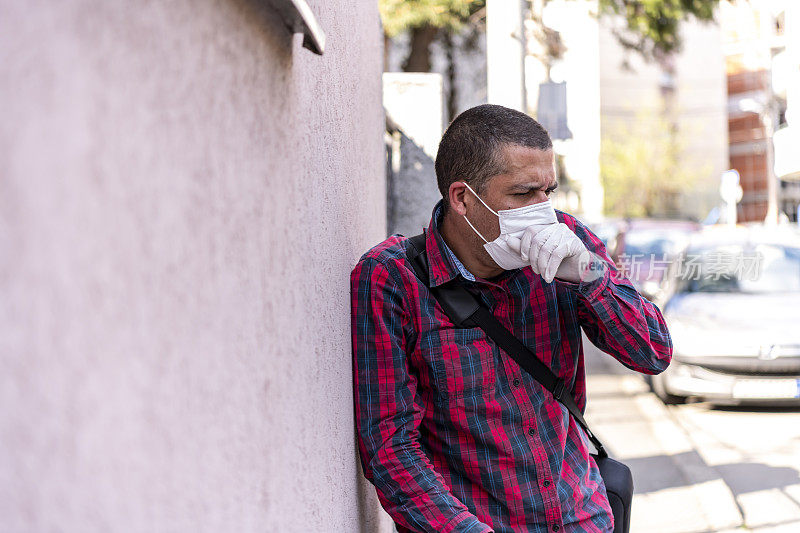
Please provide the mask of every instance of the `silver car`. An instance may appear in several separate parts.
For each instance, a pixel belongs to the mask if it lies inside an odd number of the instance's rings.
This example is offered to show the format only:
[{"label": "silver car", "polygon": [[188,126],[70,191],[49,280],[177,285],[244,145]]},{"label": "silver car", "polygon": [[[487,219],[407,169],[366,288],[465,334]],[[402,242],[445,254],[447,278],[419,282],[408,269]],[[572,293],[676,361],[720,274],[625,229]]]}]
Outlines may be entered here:
[{"label": "silver car", "polygon": [[663,373],[649,378],[652,389],[666,403],[680,403],[689,397],[721,404],[766,403],[800,403],[800,233],[793,228],[750,225],[731,228],[713,227],[696,234],[683,254],[671,266],[662,292],[654,298],[667,320],[674,347],[672,364]]}]

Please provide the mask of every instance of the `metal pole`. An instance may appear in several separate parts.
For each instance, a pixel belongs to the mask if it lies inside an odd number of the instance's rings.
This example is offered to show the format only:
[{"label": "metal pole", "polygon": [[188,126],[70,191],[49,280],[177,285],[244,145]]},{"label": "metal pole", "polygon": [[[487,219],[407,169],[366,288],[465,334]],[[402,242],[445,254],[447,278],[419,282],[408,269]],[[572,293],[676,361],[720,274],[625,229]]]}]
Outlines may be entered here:
[{"label": "metal pole", "polygon": [[769,225],[777,224],[778,220],[778,201],[777,180],[774,167],[774,148],[773,137],[777,121],[776,117],[777,109],[777,103],[774,94],[772,79],[773,62],[772,59],[772,51],[768,43],[767,46],[767,54],[769,54],[769,69],[767,79],[767,103],[764,115],[764,124],[767,136],[766,142],[767,146],[766,162],[767,170],[767,185],[768,207],[765,219],[765,223]]},{"label": "metal pole", "polygon": [[774,169],[774,147],[773,138],[775,121],[773,115],[773,110],[774,106],[772,105],[773,97],[771,93],[771,82],[770,85],[770,103],[767,110],[767,116],[765,122],[765,126],[768,135],[767,142],[767,185],[768,205],[767,214],[765,218],[765,223],[770,224],[777,224],[778,220],[778,194],[777,179]]},{"label": "metal pole", "polygon": [[727,225],[730,227],[735,227],[737,222],[737,203],[733,201],[726,201],[726,206],[727,214],[726,212]]}]

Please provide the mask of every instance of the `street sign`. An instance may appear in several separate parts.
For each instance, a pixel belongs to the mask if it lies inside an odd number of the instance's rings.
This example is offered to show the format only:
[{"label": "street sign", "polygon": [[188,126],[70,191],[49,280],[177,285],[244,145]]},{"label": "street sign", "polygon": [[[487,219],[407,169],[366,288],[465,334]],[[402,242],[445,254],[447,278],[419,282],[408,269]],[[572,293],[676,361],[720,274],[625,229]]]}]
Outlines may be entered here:
[{"label": "street sign", "polygon": [[548,81],[540,84],[539,88],[537,106],[537,121],[546,129],[553,140],[564,140],[571,139],[573,136],[568,127],[567,120],[567,103],[566,82],[557,82]]}]

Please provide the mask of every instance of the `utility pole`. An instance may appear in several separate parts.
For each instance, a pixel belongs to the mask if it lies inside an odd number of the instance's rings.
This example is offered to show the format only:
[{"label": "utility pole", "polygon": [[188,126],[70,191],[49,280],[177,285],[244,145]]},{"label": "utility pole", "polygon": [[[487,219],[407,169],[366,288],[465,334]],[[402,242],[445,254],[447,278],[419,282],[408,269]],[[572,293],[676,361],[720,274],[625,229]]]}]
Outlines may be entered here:
[{"label": "utility pole", "polygon": [[777,179],[775,171],[775,161],[773,136],[775,132],[777,123],[776,114],[776,99],[773,93],[772,76],[772,70],[771,49],[770,52],[770,70],[768,78],[768,102],[764,109],[762,117],[767,136],[766,143],[767,189],[768,202],[767,213],[765,219],[765,223],[769,225],[777,224],[778,220],[778,194]]},{"label": "utility pole", "polygon": [[[772,79],[774,66],[773,57],[773,51],[769,32],[765,32],[765,37],[762,41],[766,49],[764,53],[768,61],[769,69],[767,79],[767,102],[763,109],[762,118],[766,135],[767,196],[767,212],[764,222],[770,226],[778,223],[778,185],[775,170],[775,159],[773,138],[778,124],[777,105]],[[767,24],[770,17],[764,17],[762,25]]]}]

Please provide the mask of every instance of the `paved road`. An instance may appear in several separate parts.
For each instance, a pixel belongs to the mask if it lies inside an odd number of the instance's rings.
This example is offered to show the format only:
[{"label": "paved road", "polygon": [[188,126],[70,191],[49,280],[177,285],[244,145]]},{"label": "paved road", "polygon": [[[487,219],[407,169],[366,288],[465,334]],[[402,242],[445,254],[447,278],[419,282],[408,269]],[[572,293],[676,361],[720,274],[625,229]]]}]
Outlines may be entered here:
[{"label": "paved road", "polygon": [[702,403],[666,407],[650,392],[640,375],[628,370],[610,356],[601,352],[586,341],[588,385],[588,421],[614,457],[622,460],[632,468],[635,485],[634,510],[631,529],[633,533],[666,533],[757,532],[800,533],[800,409],[736,408],[718,408]]}]

